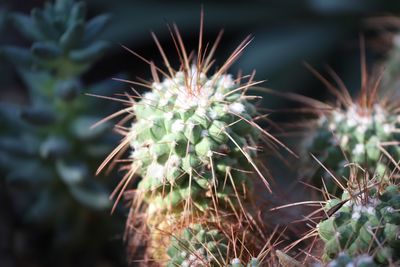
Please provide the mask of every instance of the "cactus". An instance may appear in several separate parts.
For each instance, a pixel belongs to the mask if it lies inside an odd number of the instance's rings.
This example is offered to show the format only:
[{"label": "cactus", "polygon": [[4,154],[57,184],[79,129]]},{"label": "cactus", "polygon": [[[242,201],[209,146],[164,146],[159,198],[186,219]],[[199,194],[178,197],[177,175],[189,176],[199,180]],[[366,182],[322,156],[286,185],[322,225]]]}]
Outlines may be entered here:
[{"label": "cactus", "polygon": [[[202,218],[207,217],[207,224],[227,225],[234,224],[241,220],[249,222],[253,208],[251,191],[254,183],[253,173],[257,173],[269,190],[269,185],[255,163],[261,132],[271,136],[259,127],[254,121],[257,114],[255,106],[249,101],[256,97],[246,95],[247,90],[259,82],[252,82],[252,77],[244,84],[241,77],[235,78],[225,72],[249,42],[248,38],[239,46],[225,64],[213,74],[208,74],[216,45],[211,49],[211,53],[203,55],[201,41],[203,36],[201,31],[197,59],[190,61],[176,27],[171,35],[179,47],[178,54],[182,64],[179,70],[173,70],[157,38],[153,35],[168,70],[162,70],[146,59],[139,57],[151,65],[153,81],[147,83],[122,80],[124,82],[143,86],[151,90],[136,96],[127,95],[127,100],[121,100],[130,105],[126,109],[114,114],[109,118],[128,113],[123,122],[129,122],[128,127],[116,126],[123,131],[124,137],[121,143],[99,167],[100,172],[111,159],[129,147],[131,151],[128,171],[118,187],[119,192],[118,201],[134,176],[141,177],[134,191],[133,212],[127,223],[134,225],[139,217],[144,218],[143,223],[149,232],[148,251],[151,257],[160,262],[168,256],[165,247],[177,242],[168,237],[161,238],[160,234],[181,232],[183,227],[191,227],[201,222]],[[177,250],[169,250],[172,264],[186,262],[186,258],[181,256]],[[213,261],[204,250],[203,260]],[[198,249],[197,245],[191,244],[191,240],[184,240],[183,243],[193,245]],[[161,241],[165,246],[157,246]],[[174,251],[179,255],[170,254]]]},{"label": "cactus", "polygon": [[399,262],[400,258],[399,250],[400,242],[399,236],[400,232],[399,199],[400,193],[398,185],[391,184],[383,188],[376,186],[371,186],[358,193],[348,192],[343,193],[342,199],[332,199],[328,201],[325,207],[326,212],[327,212],[343,201],[345,202],[332,216],[320,222],[317,227],[319,236],[324,241],[324,260],[335,259],[343,250],[350,256],[355,256],[366,253],[373,256],[375,263],[381,266],[385,266]]},{"label": "cactus", "polygon": [[228,241],[225,236],[215,229],[213,230],[204,229],[203,225],[197,224],[184,229],[179,237],[172,237],[171,244],[167,252],[170,258],[169,262],[167,266],[171,267],[176,266],[222,266],[225,261],[228,248]]},{"label": "cactus", "polygon": [[[368,171],[370,178],[378,174],[382,180],[388,179],[387,166],[396,164],[400,159],[400,150],[397,145],[400,140],[398,129],[400,125],[400,117],[398,107],[398,99],[385,92],[377,80],[370,83],[375,83],[375,87],[370,88],[364,85],[358,101],[353,101],[346,91],[335,91],[340,104],[336,106],[324,106],[329,109],[318,117],[314,125],[311,136],[305,140],[303,150],[303,170],[308,177],[312,177],[312,184],[321,185],[320,179],[324,173],[324,183],[329,192],[340,195],[341,191],[327,172],[323,172],[324,165],[339,177],[349,177],[349,164],[356,164]],[[311,165],[310,152],[317,158],[321,166]]]},{"label": "cactus", "polygon": [[[262,265],[256,257],[252,257],[243,265],[244,260],[236,257],[232,258],[231,243],[232,242],[226,234],[217,227],[213,227],[212,224],[196,224],[189,227],[185,228],[179,236],[173,236],[171,242],[168,252],[170,259],[167,265],[171,267],[176,266],[216,266],[239,267],[257,267]],[[242,254],[241,258],[245,258]]]},{"label": "cactus", "polygon": [[[245,155],[253,158],[256,154],[255,146],[257,135],[257,130],[244,120],[250,120],[254,114],[254,107],[241,96],[240,92],[230,93],[238,88],[230,75],[215,76],[207,78],[203,71],[199,73],[192,67],[187,73],[177,72],[173,79],[166,79],[161,83],[153,83],[152,91],[143,95],[143,99],[134,105],[136,120],[129,132],[130,144],[133,151],[131,155],[134,167],[142,178],[138,186],[139,191],[144,192],[145,201],[149,203],[149,209],[155,212],[175,211],[182,212],[186,201],[190,199],[194,207],[199,210],[207,210],[212,206],[213,196],[222,202],[244,197],[243,186],[250,188],[250,180],[245,173],[253,170]],[[192,88],[187,90],[186,85]]]},{"label": "cactus", "polygon": [[[0,121],[3,126],[1,130],[1,143],[0,162],[2,173],[16,208],[16,212],[24,218],[25,222],[29,222],[50,232],[56,242],[74,243],[83,241],[88,230],[109,226],[103,225],[109,215],[104,212],[111,206],[108,197],[108,190],[105,183],[94,179],[94,170],[98,160],[111,150],[115,139],[105,134],[110,127],[109,123],[90,131],[90,127],[102,116],[93,105],[97,103],[82,93],[87,92],[103,94],[114,88],[114,84],[107,81],[88,86],[82,82],[79,76],[85,71],[101,56],[106,46],[106,42],[96,40],[108,21],[109,15],[101,15],[86,21],[86,3],[66,0],[58,0],[53,3],[47,3],[43,9],[34,8],[29,16],[17,13],[8,14],[8,18],[20,32],[32,42],[31,48],[5,46],[0,48],[3,56],[14,64],[22,80],[28,89],[29,104],[24,106],[2,103],[0,109]],[[98,228],[93,228],[92,220],[97,220]],[[103,111],[112,110],[112,106],[106,106]],[[92,242],[90,238],[84,242]]]}]

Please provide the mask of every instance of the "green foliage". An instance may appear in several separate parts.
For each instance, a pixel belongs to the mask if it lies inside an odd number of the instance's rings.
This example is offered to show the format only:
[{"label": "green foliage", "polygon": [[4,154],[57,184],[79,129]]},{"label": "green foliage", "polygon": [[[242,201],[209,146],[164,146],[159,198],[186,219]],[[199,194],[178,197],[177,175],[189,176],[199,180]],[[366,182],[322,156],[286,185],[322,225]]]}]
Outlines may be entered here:
[{"label": "green foliage", "polygon": [[344,205],[329,218],[319,223],[318,228],[319,237],[324,241],[324,253],[323,257],[325,260],[334,259],[344,250],[350,256],[356,256],[364,254],[373,255],[375,263],[382,267],[400,261],[400,242],[399,238],[400,230],[400,214],[397,212],[400,207],[400,194],[399,187],[395,185],[389,185],[382,192],[378,192],[379,188],[373,187],[366,191],[357,195],[350,196],[348,192],[344,193],[341,200],[337,199],[330,200],[325,207],[326,212],[342,201],[349,200]]},{"label": "green foliage", "polygon": [[31,11],[31,16],[17,13],[11,14],[9,18],[17,29],[28,39],[33,42],[29,50],[25,48],[8,47],[4,48],[6,53],[12,61],[21,66],[32,68],[32,64],[37,69],[48,71],[52,77],[61,80],[65,80],[73,78],[89,68],[93,62],[100,58],[107,47],[107,42],[100,40],[96,40],[99,35],[104,29],[109,19],[109,15],[104,14],[86,21],[86,6],[85,2],[78,2],[76,3],[72,0],[56,0],[54,4],[47,3],[43,9],[35,8]]},{"label": "green foliage", "polygon": [[75,244],[74,251],[79,250],[79,245],[90,244],[97,238],[101,245],[108,241],[108,236],[95,234],[95,237],[88,237],[89,233],[100,229],[102,233],[111,230],[112,225],[105,223],[109,218],[108,210],[110,206],[109,191],[105,183],[94,177],[95,170],[99,162],[112,148],[116,140],[105,133],[112,127],[106,123],[93,130],[89,128],[105,114],[112,111],[111,106],[104,107],[100,113],[93,100],[83,93],[104,94],[116,87],[112,82],[106,81],[88,86],[80,79],[80,75],[90,67],[103,53],[106,47],[106,42],[96,40],[108,21],[108,15],[101,15],[86,21],[86,3],[66,0],[58,0],[53,3],[46,3],[43,9],[36,8],[32,10],[31,16],[17,13],[9,14],[9,21],[32,43],[30,48],[7,46],[1,47],[2,55],[14,64],[28,92],[29,104],[24,106],[8,103],[1,103],[0,110],[1,135],[0,148],[0,170],[15,207],[15,211],[23,221],[48,230],[53,238],[51,241],[63,246]]}]

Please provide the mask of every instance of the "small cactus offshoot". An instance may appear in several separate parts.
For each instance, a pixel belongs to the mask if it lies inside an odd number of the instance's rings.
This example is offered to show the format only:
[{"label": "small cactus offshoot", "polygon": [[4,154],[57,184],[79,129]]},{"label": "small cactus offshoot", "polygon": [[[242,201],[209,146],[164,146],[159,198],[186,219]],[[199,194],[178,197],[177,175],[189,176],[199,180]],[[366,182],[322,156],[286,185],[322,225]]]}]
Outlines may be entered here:
[{"label": "small cactus offshoot", "polygon": [[333,199],[328,201],[325,207],[327,212],[342,202],[346,202],[331,217],[319,223],[317,227],[319,236],[324,242],[324,259],[333,259],[337,257],[341,251],[346,251],[350,256],[354,256],[366,253],[373,255],[375,262],[381,266],[394,263],[400,261],[400,216],[398,211],[400,207],[400,193],[398,185],[389,185],[384,188],[377,186],[369,187],[359,193],[349,192],[343,193],[342,199]]}]

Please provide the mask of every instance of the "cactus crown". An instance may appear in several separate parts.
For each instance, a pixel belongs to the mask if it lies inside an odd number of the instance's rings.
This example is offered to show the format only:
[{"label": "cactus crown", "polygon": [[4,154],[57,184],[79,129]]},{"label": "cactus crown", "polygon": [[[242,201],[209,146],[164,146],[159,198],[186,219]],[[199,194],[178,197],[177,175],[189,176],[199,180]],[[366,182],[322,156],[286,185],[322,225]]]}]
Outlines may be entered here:
[{"label": "cactus crown", "polygon": [[[203,212],[218,202],[217,198],[226,203],[226,206],[236,206],[246,194],[244,184],[251,184],[249,174],[255,170],[261,175],[254,162],[257,149],[256,142],[259,135],[259,128],[253,121],[255,114],[255,108],[248,100],[253,98],[245,95],[249,87],[257,83],[252,81],[252,75],[247,83],[240,84],[241,78],[234,80],[231,75],[225,74],[226,70],[240,54],[250,39],[246,39],[219,70],[213,76],[206,76],[213,63],[212,58],[217,42],[207,55],[203,55],[200,41],[197,61],[193,60],[191,64],[176,26],[173,39],[179,47],[178,52],[181,62],[181,68],[177,71],[172,69],[157,38],[153,35],[163,57],[168,70],[165,72],[150,62],[144,59],[151,66],[154,82],[144,84],[131,81],[123,81],[134,84],[139,84],[152,90],[139,96],[128,96],[129,107],[125,111],[134,114],[135,118],[130,127],[126,128],[124,133],[125,137],[121,144],[100,167],[99,172],[111,158],[123,147],[130,146],[133,150],[130,156],[132,163],[125,179],[131,179],[133,175],[138,174],[142,177],[137,191],[149,206],[149,211],[173,211],[178,212],[184,208],[192,207]],[[164,76],[162,82],[158,76],[159,72]],[[262,176],[267,186],[268,182]]]},{"label": "cactus crown", "polygon": [[[357,101],[353,101],[346,89],[336,89],[331,83],[329,86],[337,98],[339,105],[335,106],[324,105],[324,109],[328,111],[321,114],[316,122],[313,135],[307,140],[304,151],[313,154],[326,166],[339,176],[349,177],[349,168],[344,166],[349,163],[357,164],[368,171],[371,177],[378,173],[383,180],[388,179],[387,167],[396,163],[400,158],[400,149],[396,145],[400,138],[397,130],[400,125],[400,116],[398,108],[398,98],[391,95],[380,86],[380,79],[372,80],[367,84],[365,80],[368,78],[364,72],[361,93]],[[322,184],[318,182],[322,174],[321,169],[313,166],[311,170],[315,184]],[[324,180],[329,193],[339,193],[336,186],[330,178]],[[304,159],[310,159],[304,152]],[[306,162],[304,165],[310,167]]]}]

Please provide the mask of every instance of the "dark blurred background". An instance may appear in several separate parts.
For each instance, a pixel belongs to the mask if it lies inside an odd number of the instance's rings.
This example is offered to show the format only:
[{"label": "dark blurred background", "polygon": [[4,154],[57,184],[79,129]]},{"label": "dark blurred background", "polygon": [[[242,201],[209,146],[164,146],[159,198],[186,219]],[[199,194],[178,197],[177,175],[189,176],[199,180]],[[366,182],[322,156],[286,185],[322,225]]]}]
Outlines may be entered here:
[{"label": "dark blurred background", "polygon": [[[248,34],[254,35],[254,40],[231,70],[234,75],[240,70],[247,74],[256,69],[256,79],[267,80],[263,86],[282,92],[295,92],[323,100],[331,99],[323,85],[304,67],[303,62],[307,62],[326,76],[323,68],[327,65],[336,71],[354,95],[358,92],[360,80],[360,34],[365,35],[368,66],[384,60],[388,45],[379,39],[381,32],[372,24],[367,22],[369,18],[385,15],[394,15],[400,12],[400,1],[364,0],[350,0],[249,1],[177,1],[87,0],[89,16],[105,12],[113,14],[111,23],[101,38],[111,41],[111,47],[102,59],[97,62],[83,77],[84,83],[91,83],[111,78],[115,73],[125,73],[132,79],[138,77],[150,79],[150,71],[148,66],[122,48],[123,44],[147,58],[155,61],[158,65],[162,65],[161,57],[150,35],[150,31],[154,31],[157,35],[174,65],[178,66],[176,54],[166,24],[175,22],[179,27],[188,50],[197,48],[200,11],[204,6],[205,20],[205,40],[212,42],[220,30],[224,28],[224,36],[216,54],[217,66],[223,64],[224,60]],[[59,257],[55,258],[48,254],[49,249],[45,236],[36,235],[36,239],[27,246],[19,243],[30,231],[37,231],[13,216],[12,205],[7,197],[5,185],[1,182],[0,195],[0,266],[56,266],[66,260],[62,258],[64,247],[56,247]],[[125,266],[122,236],[124,215],[108,215],[110,211],[103,211],[117,226],[106,232],[107,251],[99,250],[95,253],[89,252],[90,245],[74,248],[79,251],[79,259],[74,260],[74,266]],[[32,8],[42,6],[45,1],[21,0],[1,0],[0,5],[0,45],[23,45],[27,43],[16,31],[2,19],[3,15],[14,11],[29,13]],[[0,59],[0,102],[5,103],[10,102],[24,104],[29,102],[25,88],[13,66],[6,59]],[[296,107],[298,103],[265,94],[261,106],[270,109],[279,109]],[[290,120],[292,115],[277,112],[272,118],[277,121]],[[110,176],[110,187],[116,184],[117,177]],[[274,170],[278,177],[289,176],[278,170]],[[98,100],[99,108],[104,104],[104,100]],[[128,90],[127,86],[120,84],[121,89]],[[92,234],[84,231],[83,236]],[[97,220],[95,224],[103,224]],[[23,261],[20,257],[27,257]]]}]

